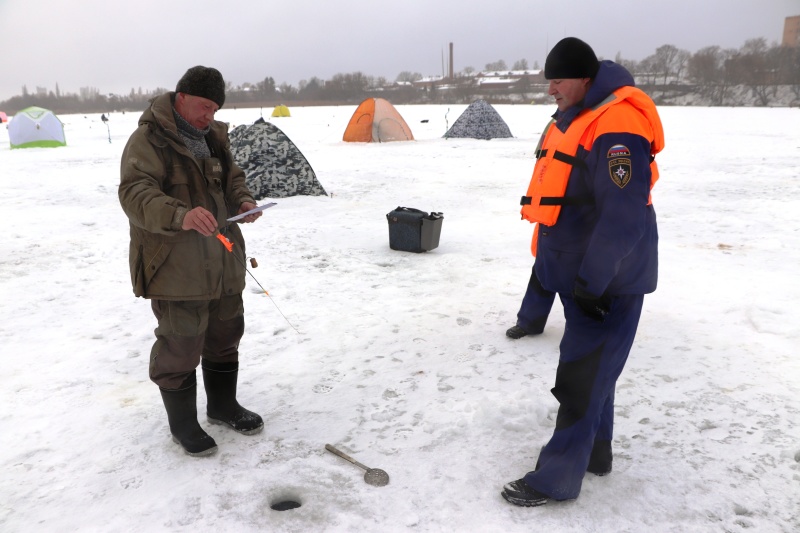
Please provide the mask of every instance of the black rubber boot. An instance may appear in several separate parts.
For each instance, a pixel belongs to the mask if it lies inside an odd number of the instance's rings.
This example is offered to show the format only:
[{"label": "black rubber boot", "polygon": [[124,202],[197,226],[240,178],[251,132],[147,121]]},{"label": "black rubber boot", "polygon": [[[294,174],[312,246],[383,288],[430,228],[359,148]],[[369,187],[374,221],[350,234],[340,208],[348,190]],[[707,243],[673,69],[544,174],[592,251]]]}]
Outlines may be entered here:
[{"label": "black rubber boot", "polygon": [[160,389],[163,402],[167,412],[170,430],[174,442],[180,444],[186,453],[191,456],[205,456],[214,454],[217,450],[217,446],[213,438],[202,429],[197,420],[196,397],[197,388],[196,375],[192,374],[182,385],[180,389],[174,390]]},{"label": "black rubber boot", "polygon": [[238,362],[226,363],[215,363],[203,359],[202,364],[203,377],[207,398],[207,415],[209,422],[216,424],[224,424],[238,432],[247,435],[253,435],[263,430],[263,420],[259,415],[244,408],[237,402],[236,396],[238,373]]},{"label": "black rubber boot", "polygon": [[512,339],[518,339],[527,336],[529,333],[525,329],[518,325],[514,325],[506,331],[506,336]]},{"label": "black rubber boot", "polygon": [[589,464],[586,471],[592,473],[598,476],[603,476],[611,473],[613,459],[611,441],[599,440],[594,443],[590,458]]},{"label": "black rubber boot", "polygon": [[543,332],[548,316],[545,316],[535,321],[530,327],[524,327],[517,324],[513,326],[506,331],[506,336],[514,340],[530,335],[538,335]]}]

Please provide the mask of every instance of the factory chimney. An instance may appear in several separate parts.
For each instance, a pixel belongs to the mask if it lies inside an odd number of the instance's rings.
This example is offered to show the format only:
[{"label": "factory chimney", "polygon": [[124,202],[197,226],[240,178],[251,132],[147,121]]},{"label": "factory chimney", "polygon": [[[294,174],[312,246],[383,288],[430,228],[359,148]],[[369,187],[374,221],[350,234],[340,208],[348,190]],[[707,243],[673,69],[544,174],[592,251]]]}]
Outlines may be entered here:
[{"label": "factory chimney", "polygon": [[451,41],[449,44],[449,78],[451,81],[454,77],[453,66],[453,44]]}]

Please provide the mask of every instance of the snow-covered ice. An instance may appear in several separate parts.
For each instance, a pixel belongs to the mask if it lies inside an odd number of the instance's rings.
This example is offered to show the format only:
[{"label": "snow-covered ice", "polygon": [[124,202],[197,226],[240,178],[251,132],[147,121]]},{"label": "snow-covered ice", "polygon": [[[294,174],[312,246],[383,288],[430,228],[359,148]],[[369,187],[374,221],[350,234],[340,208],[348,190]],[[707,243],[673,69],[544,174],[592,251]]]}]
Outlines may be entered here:
[{"label": "snow-covered ice", "polygon": [[[10,150],[5,126],[0,129],[0,210],[6,225],[0,244],[0,472],[0,528],[3,532],[310,531],[508,532],[512,531],[797,532],[800,522],[800,109],[663,107],[667,148],[658,157],[662,176],[653,193],[661,232],[658,292],[647,296],[637,339],[617,389],[614,473],[603,478],[587,475],[579,500],[530,509],[509,506],[500,496],[501,486],[532,469],[539,449],[552,434],[557,403],[551,394],[564,320],[557,302],[544,335],[512,341],[503,335],[514,319],[530,273],[530,224],[520,220],[518,202],[528,185],[536,142],[554,106],[496,105],[515,138],[488,141],[440,138],[467,105],[397,106],[418,140],[383,144],[346,144],[340,139],[355,106],[292,108],[290,118],[272,119],[304,153],[330,197],[283,198],[256,223],[243,226],[248,252],[260,265],[251,272],[270,293],[270,300],[248,276],[245,298],[247,330],[242,342],[239,400],[264,416],[266,428],[259,436],[243,436],[200,420],[220,446],[217,456],[192,459],[171,441],[160,395],[146,374],[155,321],[146,301],[132,297],[127,266],[128,228],[117,199],[120,155],[140,113],[112,113],[107,128],[98,115],[65,115],[67,148]],[[386,214],[398,205],[445,213],[439,248],[422,255],[390,250]],[[361,469],[325,451],[326,442],[392,477],[386,488],[367,486]],[[260,109],[222,109],[217,117],[238,126],[258,119]],[[285,497],[300,500],[301,508],[278,513],[269,505]]]}]

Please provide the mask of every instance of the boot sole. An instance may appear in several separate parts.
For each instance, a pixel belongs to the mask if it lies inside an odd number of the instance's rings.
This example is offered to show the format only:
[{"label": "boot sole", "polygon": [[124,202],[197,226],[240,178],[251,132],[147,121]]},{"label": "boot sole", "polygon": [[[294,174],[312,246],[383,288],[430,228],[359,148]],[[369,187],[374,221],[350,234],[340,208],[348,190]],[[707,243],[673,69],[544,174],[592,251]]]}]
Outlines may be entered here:
[{"label": "boot sole", "polygon": [[236,428],[227,422],[222,420],[215,419],[208,416],[207,417],[208,422],[214,425],[221,425],[226,426],[231,429],[241,434],[246,435],[254,435],[260,433],[264,427],[263,423],[256,428],[249,430],[241,430]]},{"label": "boot sole", "polygon": [[534,500],[520,498],[516,498],[508,494],[504,491],[502,491],[501,494],[504,499],[510,503],[517,506],[528,507],[535,507],[545,505],[549,500],[549,498],[533,499]]},{"label": "boot sole", "polygon": [[187,455],[194,457],[202,457],[212,455],[216,453],[218,448],[216,445],[212,447],[202,451],[198,452],[191,452],[186,449],[175,436],[172,436],[172,440],[182,448]]}]

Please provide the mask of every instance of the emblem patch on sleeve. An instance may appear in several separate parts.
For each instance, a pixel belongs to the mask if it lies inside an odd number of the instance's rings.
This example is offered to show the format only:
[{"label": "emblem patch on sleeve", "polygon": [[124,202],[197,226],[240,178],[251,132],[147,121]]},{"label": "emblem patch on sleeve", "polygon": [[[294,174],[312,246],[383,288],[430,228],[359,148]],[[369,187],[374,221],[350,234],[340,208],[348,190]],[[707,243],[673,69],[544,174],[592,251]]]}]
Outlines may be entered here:
[{"label": "emblem patch on sleeve", "polygon": [[607,153],[607,158],[609,161],[609,171],[612,181],[621,188],[624,188],[630,181],[632,173],[631,161],[630,157],[631,153],[629,149],[624,145],[620,144],[616,144],[609,149]]},{"label": "emblem patch on sleeve", "polygon": [[607,154],[608,159],[624,157],[630,157],[630,150],[626,146],[619,144],[612,146],[609,150]]},{"label": "emblem patch on sleeve", "polygon": [[630,181],[632,175],[631,162],[630,158],[616,158],[609,160],[609,171],[612,181],[621,188],[624,188]]}]

